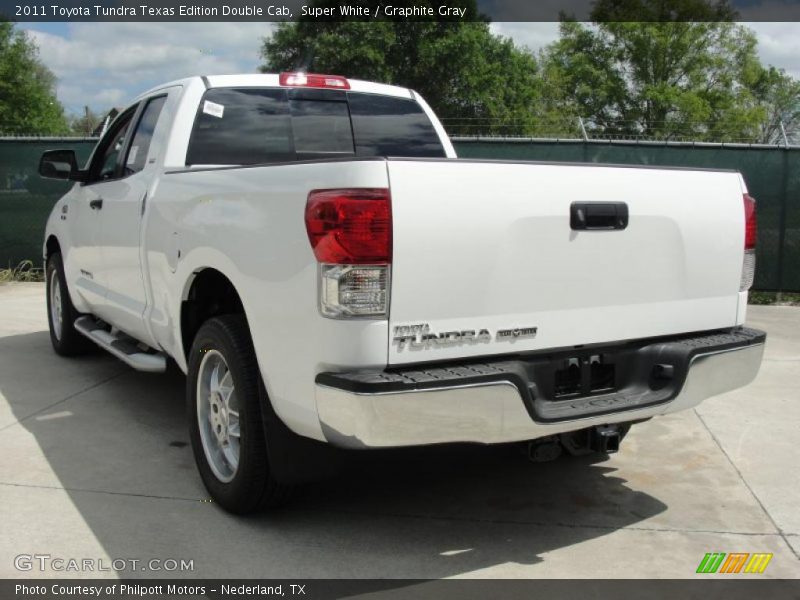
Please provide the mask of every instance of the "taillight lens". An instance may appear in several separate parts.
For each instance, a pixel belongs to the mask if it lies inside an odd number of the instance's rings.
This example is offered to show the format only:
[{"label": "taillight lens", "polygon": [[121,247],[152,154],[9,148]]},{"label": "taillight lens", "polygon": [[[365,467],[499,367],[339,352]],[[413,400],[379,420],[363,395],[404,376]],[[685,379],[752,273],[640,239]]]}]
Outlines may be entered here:
[{"label": "taillight lens", "polygon": [[740,285],[740,291],[747,291],[752,285],[754,281],[756,259],[755,252],[757,233],[756,202],[750,195],[744,193],[743,197],[745,229],[744,244],[744,254]]},{"label": "taillight lens", "polygon": [[341,264],[382,264],[391,262],[391,234],[392,228],[391,207],[388,189],[378,188],[315,190],[309,193],[306,208],[305,219],[308,236],[316,258],[320,263]]},{"label": "taillight lens", "polygon": [[305,213],[305,222],[309,240],[316,258],[319,263],[320,311],[324,316],[337,318],[356,317],[383,317],[388,313],[391,256],[392,252],[392,220],[389,190],[384,188],[357,188],[350,189],[316,190],[309,193]]},{"label": "taillight lens", "polygon": [[744,204],[745,226],[745,249],[754,249],[756,245],[757,228],[756,205],[755,200],[747,194],[744,194],[743,199]]}]

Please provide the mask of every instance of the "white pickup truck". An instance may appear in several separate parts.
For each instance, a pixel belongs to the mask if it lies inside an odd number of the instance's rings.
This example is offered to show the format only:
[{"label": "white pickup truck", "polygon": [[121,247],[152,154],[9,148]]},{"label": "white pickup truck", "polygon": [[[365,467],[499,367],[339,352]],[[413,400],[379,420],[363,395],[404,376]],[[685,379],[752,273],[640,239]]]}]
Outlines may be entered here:
[{"label": "white pickup truck", "polygon": [[533,459],[553,457],[565,448],[573,453],[615,451],[631,423],[693,407],[706,398],[748,384],[759,371],[766,334],[742,326],[754,270],[755,206],[739,173],[710,170],[458,159],[441,125],[424,100],[411,90],[323,74],[201,76],[169,83],[142,94],[115,119],[82,169],[71,151],[53,150],[42,155],[40,174],[77,182],[51,211],[44,247],[51,340],[57,353],[71,357],[96,343],[138,370],[162,372],[171,358],[186,375],[190,437],[201,477],[215,501],[230,511],[245,513],[284,502],[293,486],[331,469],[338,448],[362,449],[462,442],[480,443],[529,442]]}]

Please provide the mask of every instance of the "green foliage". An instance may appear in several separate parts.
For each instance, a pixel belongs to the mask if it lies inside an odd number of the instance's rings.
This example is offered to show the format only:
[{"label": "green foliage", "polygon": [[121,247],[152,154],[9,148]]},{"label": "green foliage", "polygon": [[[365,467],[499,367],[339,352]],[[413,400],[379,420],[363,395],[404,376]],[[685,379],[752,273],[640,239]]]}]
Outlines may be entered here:
[{"label": "green foliage", "polygon": [[[755,37],[749,30],[732,22],[624,22],[603,20],[616,16],[607,9],[608,3],[599,2],[593,15],[598,21],[591,26],[569,21],[561,23],[561,39],[547,49],[545,59],[550,69],[558,73],[565,87],[565,95],[593,128],[612,134],[722,141],[746,140],[755,141],[768,110],[753,94],[754,87],[762,76],[763,69],[757,58]],[[661,7],[674,4],[684,11],[700,2],[642,0],[638,5]],[[654,16],[644,10],[645,16]]]},{"label": "green foliage", "polygon": [[752,305],[787,305],[796,306],[800,305],[800,293],[791,293],[785,292],[781,293],[771,292],[751,291],[748,295],[748,303]]},{"label": "green foliage", "polygon": [[[303,21],[280,24],[262,46],[263,72],[277,72],[302,68],[310,72],[336,73],[352,78],[382,82],[414,89],[422,95],[444,121],[451,133],[530,135],[543,129],[566,126],[570,113],[555,110],[545,97],[546,84],[540,76],[536,60],[531,53],[514,45],[512,41],[492,34],[486,22],[441,21],[432,19],[415,21],[377,19],[369,22],[335,22]],[[460,3],[471,14],[478,15],[473,0]],[[319,2],[315,5],[326,5],[330,2]]]},{"label": "green foliage", "polygon": [[800,84],[780,70],[762,66],[756,52],[756,38],[750,30],[733,22],[737,16],[726,0],[597,0],[591,15],[593,26],[566,20],[561,24],[561,38],[542,54],[543,68],[560,82],[562,98],[586,119],[590,129],[609,136],[643,136],[649,138],[776,143],[782,141],[781,121],[786,128],[789,139],[800,134]]},{"label": "green foliage", "polygon": [[44,280],[43,275],[43,270],[35,268],[32,260],[26,260],[21,262],[18,266],[14,268],[0,269],[0,283],[17,282],[40,282]]},{"label": "green foliage", "polygon": [[55,97],[55,77],[39,60],[37,48],[24,32],[16,29],[13,23],[0,20],[0,133],[7,135],[33,135],[64,134],[69,130],[64,114],[63,108]]},{"label": "green foliage", "polygon": [[[781,140],[780,121],[786,125],[789,136],[800,135],[800,84],[778,69],[762,67],[757,57],[755,35],[732,20],[737,16],[726,0],[597,0],[592,13],[593,25],[563,20],[560,39],[535,57],[528,49],[515,46],[512,41],[492,34],[486,21],[469,22],[422,19],[415,22],[381,19],[365,22],[304,21],[281,24],[262,45],[262,72],[302,69],[394,84],[415,89],[426,98],[452,134],[576,136],[578,116],[582,116],[590,133],[607,136],[720,141],[776,142]],[[440,5],[440,0],[407,1],[396,5]],[[459,3],[477,18],[475,0],[464,0]],[[335,0],[319,0],[315,6],[337,6]]]},{"label": "green foliage", "polygon": [[87,137],[92,135],[92,132],[102,124],[106,115],[93,111],[90,107],[86,107],[84,113],[80,116],[72,117],[69,121],[70,134]]},{"label": "green foliage", "polygon": [[761,70],[758,77],[752,84],[751,91],[757,104],[763,109],[764,117],[759,126],[759,142],[783,144],[783,132],[781,128],[781,123],[790,142],[800,143],[800,82],[787,75],[783,70],[771,66]]}]

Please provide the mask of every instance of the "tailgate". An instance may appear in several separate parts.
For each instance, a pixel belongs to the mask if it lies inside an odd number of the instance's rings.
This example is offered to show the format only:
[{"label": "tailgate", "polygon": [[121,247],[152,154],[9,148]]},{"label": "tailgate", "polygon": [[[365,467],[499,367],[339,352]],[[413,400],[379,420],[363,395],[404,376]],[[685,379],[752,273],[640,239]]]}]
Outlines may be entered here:
[{"label": "tailgate", "polygon": [[[641,338],[730,327],[736,322],[743,254],[744,224],[740,175],[734,172],[455,160],[390,160],[388,164],[393,210],[393,251],[389,363],[395,364],[501,354]],[[626,208],[629,221],[624,229],[578,230],[571,228],[572,203],[596,203],[601,213],[610,206]]]}]

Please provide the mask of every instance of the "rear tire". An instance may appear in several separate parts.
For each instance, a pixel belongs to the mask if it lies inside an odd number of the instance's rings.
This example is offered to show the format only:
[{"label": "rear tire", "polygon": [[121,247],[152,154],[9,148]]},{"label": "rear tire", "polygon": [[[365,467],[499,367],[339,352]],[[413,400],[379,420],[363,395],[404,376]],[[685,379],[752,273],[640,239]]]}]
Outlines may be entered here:
[{"label": "rear tire", "polygon": [[74,327],[75,320],[81,316],[72,303],[66,283],[62,258],[60,252],[55,252],[48,258],[46,269],[47,312],[51,343],[56,353],[62,356],[75,356],[85,354],[93,349],[93,343],[77,331]]},{"label": "rear tire", "polygon": [[260,403],[269,401],[265,393],[246,321],[242,315],[226,315],[209,319],[201,327],[194,340],[189,359],[187,383],[187,410],[190,426],[190,437],[195,458],[203,483],[215,502],[228,511],[237,514],[246,514],[283,505],[288,499],[293,488],[276,482],[270,471]]}]

